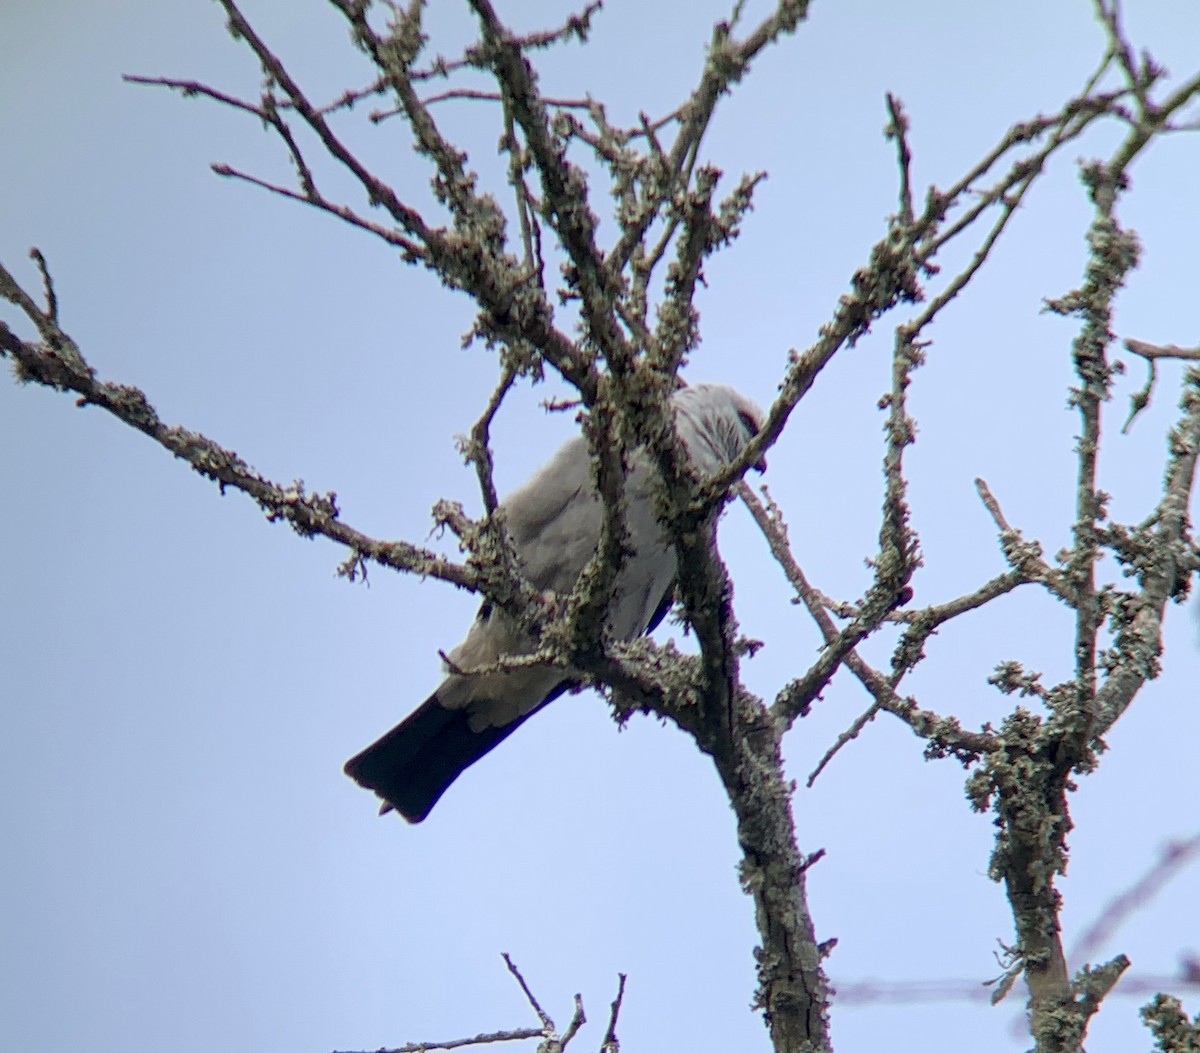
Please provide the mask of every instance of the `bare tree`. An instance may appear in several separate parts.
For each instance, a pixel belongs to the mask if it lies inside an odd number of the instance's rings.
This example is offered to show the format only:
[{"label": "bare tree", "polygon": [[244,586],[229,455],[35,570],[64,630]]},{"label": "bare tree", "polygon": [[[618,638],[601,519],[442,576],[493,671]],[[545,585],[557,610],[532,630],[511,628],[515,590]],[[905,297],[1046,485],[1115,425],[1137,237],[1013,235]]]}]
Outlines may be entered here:
[{"label": "bare tree", "polygon": [[[294,168],[294,181],[282,185],[222,163],[214,171],[327,213],[396,248],[404,259],[472,298],[478,311],[468,336],[496,353],[498,382],[463,450],[476,471],[486,515],[474,521],[454,502],[439,503],[434,519],[458,539],[467,558],[458,563],[416,543],[378,539],[344,521],[334,495],[269,480],[211,437],[163,421],[141,389],[99,379],[61,323],[49,263],[34,249],[40,293],[0,268],[0,294],[35,331],[28,339],[0,323],[0,347],[21,380],[69,392],[147,435],[223,489],[238,489],[303,536],[325,536],[347,549],[340,573],[354,581],[372,564],[466,588],[532,626],[540,642],[536,660],[574,670],[609,699],[619,720],[641,710],[671,720],[709,757],[736,816],[742,887],[752,899],[759,936],[756,1001],[777,1051],[828,1050],[831,989],[806,893],[806,872],[820,856],[801,847],[780,750],[784,737],[840,672],[861,682],[871,702],[831,747],[812,778],[880,713],[902,722],[924,743],[927,756],[962,763],[971,806],[995,816],[997,835],[989,872],[1006,892],[1016,932],[994,994],[1002,998],[1019,978],[1027,985],[1029,1029],[1039,1052],[1081,1050],[1089,1022],[1130,964],[1123,954],[1097,964],[1067,961],[1056,878],[1064,870],[1074,781],[1096,768],[1105,736],[1160,667],[1165,610],[1186,597],[1200,557],[1188,520],[1200,443],[1200,368],[1187,372],[1163,456],[1161,495],[1136,523],[1111,520],[1097,470],[1114,373],[1112,303],[1139,257],[1139,240],[1118,218],[1130,165],[1169,133],[1194,129],[1187,112],[1200,94],[1200,73],[1173,80],[1126,36],[1115,1],[1095,0],[1109,43],[1091,78],[1056,111],[1017,121],[976,164],[924,192],[914,184],[908,115],[898,97],[885,101],[897,168],[897,207],[809,346],[792,354],[763,428],[736,463],[706,482],[689,473],[667,403],[699,335],[694,298],[708,259],[735,241],[763,174],[746,174],[728,187],[701,147],[716,108],[762,52],[802,28],[807,0],[783,0],[758,24],[743,24],[741,3],[713,30],[700,80],[674,110],[619,126],[597,98],[548,98],[539,88],[536,61],[544,49],[587,39],[599,2],[545,32],[515,33],[487,0],[471,0],[479,37],[458,56],[437,56],[422,27],[423,5],[332,0],[375,77],[329,102],[312,96],[233,0],[221,0],[231,35],[253,55],[265,78],[261,97],[247,100],[195,80],[130,77],[235,109],[272,129]],[[922,552],[908,502],[905,452],[916,436],[907,396],[938,316],[971,284],[1048,166],[1091,128],[1106,123],[1120,134],[1111,155],[1081,164],[1081,180],[1092,209],[1087,266],[1077,288],[1046,301],[1049,310],[1078,320],[1071,402],[1078,414],[1078,472],[1071,546],[1051,559],[1011,521],[983,479],[976,486],[995,527],[1008,569],[962,594],[928,606],[910,607]],[[745,472],[771,449],[832,360],[893,314],[894,338],[882,465],[886,486],[870,588],[854,601],[833,600],[813,585],[789,544],[783,510],[742,482]],[[560,606],[533,603],[497,509],[489,427],[512,386],[556,374],[573,390],[606,511],[596,556]],[[1000,725],[970,728],[940,700],[917,700],[904,687],[937,629],[1029,585],[1075,615],[1074,676],[1056,685],[1002,657],[990,683],[1017,702]],[[740,662],[757,644],[739,633],[728,572],[700,526],[734,494],[750,507],[796,600],[810,612],[825,646],[767,701],[745,688]],[[659,515],[678,556],[678,606],[699,651],[607,639],[603,630],[613,583],[624,559],[626,452],[646,449],[661,481]],[[371,99],[371,123],[404,122],[433,175],[434,203],[408,201],[349,146],[345,128]],[[443,133],[438,104],[464,98],[495,109],[508,175],[509,206],[482,188],[461,147]],[[1161,994],[1143,1011],[1163,1051],[1197,1049],[1200,1024]],[[1127,339],[1126,349],[1149,362],[1150,378],[1131,415],[1148,404],[1160,359],[1200,359],[1200,351]],[[540,1028],[479,1039],[542,1037],[549,1048],[563,1048],[582,1024],[582,1010],[561,1037],[511,964],[540,1019]],[[890,631],[895,643],[888,667],[872,666],[858,649],[869,637]],[[600,237],[599,186],[616,201],[614,237]],[[325,190],[334,168],[358,186],[351,201]],[[615,1049],[619,995],[601,1048]]]}]

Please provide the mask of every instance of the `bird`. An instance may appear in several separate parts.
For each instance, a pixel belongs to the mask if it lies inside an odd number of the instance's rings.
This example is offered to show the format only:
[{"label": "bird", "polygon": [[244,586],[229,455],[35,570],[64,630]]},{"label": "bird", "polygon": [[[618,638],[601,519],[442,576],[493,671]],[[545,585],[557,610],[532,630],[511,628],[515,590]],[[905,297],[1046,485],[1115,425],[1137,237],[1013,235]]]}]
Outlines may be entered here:
[{"label": "bird", "polygon": [[[445,656],[446,677],[434,692],[403,721],[345,763],[345,774],[382,799],[381,814],[394,809],[411,823],[422,822],[453,782],[534,714],[577,684],[569,669],[540,665],[478,673],[502,658],[536,651],[537,640],[520,630],[513,618],[485,599],[463,642]],[[563,596],[569,594],[600,542],[603,508],[594,483],[587,444],[581,435],[567,441],[530,481],[500,502],[508,535],[526,578],[535,589]],[[626,519],[629,547],[608,612],[608,629],[615,640],[629,641],[656,628],[674,602],[675,553],[655,513],[655,473],[643,447],[633,451],[626,481]],[[692,466],[702,479],[737,459],[764,423],[760,407],[729,385],[704,383],[682,388],[671,395],[674,425]]]}]

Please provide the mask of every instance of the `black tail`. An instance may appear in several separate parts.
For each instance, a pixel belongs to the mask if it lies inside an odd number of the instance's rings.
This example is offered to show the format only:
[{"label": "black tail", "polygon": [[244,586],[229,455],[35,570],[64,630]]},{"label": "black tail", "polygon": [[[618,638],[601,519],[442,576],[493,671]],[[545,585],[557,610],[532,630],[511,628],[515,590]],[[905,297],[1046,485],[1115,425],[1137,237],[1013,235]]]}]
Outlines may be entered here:
[{"label": "black tail", "polygon": [[344,771],[360,785],[375,792],[384,802],[397,810],[411,823],[421,822],[457,777],[506,738],[537,710],[559,696],[569,685],[558,686],[533,710],[508,724],[477,731],[470,729],[468,709],[449,709],[439,704],[436,693],[397,726],[345,764]]}]

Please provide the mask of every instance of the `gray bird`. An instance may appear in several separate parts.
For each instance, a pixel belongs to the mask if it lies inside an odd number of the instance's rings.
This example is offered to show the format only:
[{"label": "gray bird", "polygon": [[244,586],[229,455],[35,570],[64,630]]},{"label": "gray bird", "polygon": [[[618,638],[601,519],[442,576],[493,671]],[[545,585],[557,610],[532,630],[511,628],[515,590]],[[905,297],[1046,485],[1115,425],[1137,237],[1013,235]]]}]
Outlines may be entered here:
[{"label": "gray bird", "polygon": [[[537,642],[518,630],[511,618],[485,600],[464,641],[448,654],[450,672],[433,694],[404,721],[346,763],[345,773],[383,799],[382,813],[394,808],[413,824],[422,821],[456,778],[515,730],[523,722],[576,683],[569,670],[540,666],[470,675],[505,656],[532,652]],[[584,438],[576,437],[560,448],[551,461],[526,484],[501,503],[512,544],[529,582],[537,589],[567,596],[600,542],[602,513]],[[654,474],[643,450],[634,451],[626,483],[628,532],[631,550],[620,573],[608,614],[612,637],[628,641],[656,627],[670,608],[676,571],[675,555],[654,512]],[[672,399],[677,432],[695,469],[705,478],[736,459],[764,422],[761,408],[727,385],[699,384],[676,392]]]}]

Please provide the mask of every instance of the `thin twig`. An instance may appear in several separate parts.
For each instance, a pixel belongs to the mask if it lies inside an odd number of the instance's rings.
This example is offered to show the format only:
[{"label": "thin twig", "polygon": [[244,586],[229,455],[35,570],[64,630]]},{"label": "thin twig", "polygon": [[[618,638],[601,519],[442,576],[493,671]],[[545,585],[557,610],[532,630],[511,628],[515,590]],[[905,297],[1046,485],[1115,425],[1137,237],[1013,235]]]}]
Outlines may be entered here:
[{"label": "thin twig", "polygon": [[610,1007],[610,1015],[604,1038],[601,1045],[601,1053],[619,1053],[620,1045],[616,1033],[616,1029],[625,991],[626,979],[626,974],[620,973],[617,993]]},{"label": "thin twig", "polygon": [[542,1025],[545,1033],[553,1033],[555,1029],[553,1021],[541,1006],[537,999],[532,992],[520,971],[508,953],[502,953],[502,957],[510,973],[518,983]]},{"label": "thin twig", "polygon": [[1200,360],[1200,348],[1182,348],[1172,344],[1164,345],[1154,345],[1141,340],[1131,338],[1124,340],[1124,345],[1127,350],[1143,358],[1147,364],[1148,374],[1146,384],[1131,396],[1131,406],[1130,413],[1122,428],[1122,434],[1127,434],[1135,419],[1149,404],[1157,378],[1157,362],[1162,359],[1191,360]]},{"label": "thin twig", "polygon": [[545,1032],[541,1029],[525,1028],[479,1034],[473,1037],[437,1042],[423,1042],[411,1043],[378,1051],[378,1053],[424,1053],[428,1050],[449,1050],[478,1045],[543,1038]]},{"label": "thin twig", "polygon": [[1157,345],[1133,338],[1128,338],[1123,342],[1126,349],[1150,361],[1166,358],[1181,360],[1200,360],[1200,347],[1183,348],[1173,344]]},{"label": "thin twig", "polygon": [[556,1051],[565,1049],[586,1022],[586,1016],[581,995],[576,993],[573,1000],[574,1004],[574,1011],[571,1020],[556,1047]]},{"label": "thin twig", "polygon": [[285,486],[266,479],[231,450],[198,433],[163,423],[143,392],[135,387],[99,381],[71,338],[21,290],[12,274],[0,265],[0,295],[21,307],[43,335],[44,345],[22,342],[0,322],[0,354],[10,354],[17,362],[20,377],[79,395],[79,406],[97,405],[135,429],[144,433],[223,489],[231,487],[247,494],[262,508],[270,521],[286,521],[302,536],[321,535],[348,547],[360,557],[397,570],[435,577],[472,591],[480,589],[481,581],[474,569],[454,563],[430,551],[402,541],[387,542],[374,539],[341,521],[335,493],[309,493],[300,480]]},{"label": "thin twig", "polygon": [[34,260],[42,279],[44,296],[46,303],[45,315],[49,322],[57,327],[59,321],[58,314],[58,302],[52,278],[49,271],[47,262],[42,252],[38,248],[34,247],[29,250],[29,257]]},{"label": "thin twig", "polygon": [[[965,760],[1000,748],[994,736],[987,732],[967,732],[952,718],[945,718],[922,708],[911,698],[901,698],[889,684],[887,678],[868,664],[852,649],[844,657],[844,662],[882,709],[904,721],[916,735],[931,742],[937,748]],[[840,634],[828,613],[821,596],[812,588],[790,549],[786,524],[774,502],[770,502],[773,511],[769,511],[746,486],[737,491],[761,530],[772,554],[799,598],[815,621],[827,645],[836,643]]]},{"label": "thin twig", "polygon": [[485,512],[489,517],[495,512],[499,502],[493,478],[494,464],[490,447],[490,427],[503,400],[510,390],[516,377],[515,371],[506,363],[501,367],[501,376],[483,412],[472,428],[470,441],[467,446],[467,459],[475,465],[482,496]]},{"label": "thin twig", "polygon": [[425,251],[418,243],[394,228],[390,229],[363,217],[348,207],[328,200],[319,194],[312,195],[298,192],[286,187],[266,181],[222,163],[214,163],[210,168],[216,175],[241,181],[293,201],[310,206],[335,216],[350,225],[369,233],[402,250],[404,259],[409,262],[426,259]]},{"label": "thin twig", "polygon": [[1200,833],[1188,838],[1171,842],[1163,847],[1159,857],[1134,884],[1108,902],[1095,919],[1079,937],[1070,954],[1072,961],[1089,961],[1111,937],[1118,927],[1132,915],[1146,906],[1161,890],[1164,886],[1200,854]]},{"label": "thin twig", "polygon": [[[987,1004],[992,997],[988,986],[976,980],[947,978],[943,979],[887,981],[874,980],[860,981],[837,980],[833,1002],[844,1009],[881,1005],[899,1005],[944,1004],[960,1002]],[[1123,998],[1139,998],[1165,990],[1200,993],[1200,977],[1190,978],[1185,967],[1177,974],[1136,974],[1124,976],[1111,995]]]},{"label": "thin twig", "polygon": [[1023,580],[1041,584],[1058,598],[1073,606],[1075,601],[1075,595],[1071,584],[1063,573],[1049,566],[1042,557],[1042,546],[1037,542],[1027,542],[1020,531],[1010,525],[998,502],[983,478],[975,478],[975,485],[981,500],[996,526],[1000,536],[1001,547],[1010,566],[1021,574]]},{"label": "thin twig", "polygon": [[912,152],[908,140],[909,123],[901,102],[898,97],[889,92],[886,97],[890,120],[886,134],[896,142],[897,156],[900,177],[899,198],[900,211],[899,216],[901,222],[905,227],[913,222],[914,213],[911,173]]}]

